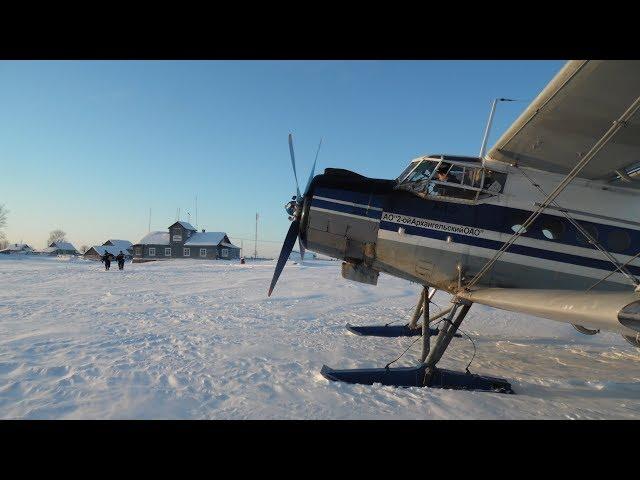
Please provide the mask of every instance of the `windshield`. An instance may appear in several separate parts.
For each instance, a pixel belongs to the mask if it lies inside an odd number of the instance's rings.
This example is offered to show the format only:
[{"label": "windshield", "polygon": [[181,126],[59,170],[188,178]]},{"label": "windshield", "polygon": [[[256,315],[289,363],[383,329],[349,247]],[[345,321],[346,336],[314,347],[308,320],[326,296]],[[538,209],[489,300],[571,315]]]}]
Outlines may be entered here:
[{"label": "windshield", "polygon": [[439,197],[446,197],[458,199],[465,201],[474,201],[480,198],[486,198],[502,192],[504,185],[506,174],[491,171],[483,168],[481,164],[477,164],[466,162],[450,162],[438,159],[423,159],[410,165],[398,179],[399,183],[398,188],[410,191],[420,196]]},{"label": "windshield", "polygon": [[402,173],[398,176],[396,180],[398,183],[402,182],[407,175],[414,169],[419,162],[420,161],[413,161],[408,165]]},{"label": "windshield", "polygon": [[424,161],[416,168],[414,169],[404,181],[403,183],[408,182],[420,182],[418,181],[426,180],[430,178],[434,169],[438,163],[438,161]]}]

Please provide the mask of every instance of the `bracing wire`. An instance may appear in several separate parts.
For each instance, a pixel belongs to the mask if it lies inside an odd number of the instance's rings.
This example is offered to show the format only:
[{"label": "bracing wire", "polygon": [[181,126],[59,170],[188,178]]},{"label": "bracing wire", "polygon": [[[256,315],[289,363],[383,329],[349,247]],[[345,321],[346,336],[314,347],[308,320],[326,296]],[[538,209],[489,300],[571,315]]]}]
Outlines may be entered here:
[{"label": "bracing wire", "polygon": [[[422,336],[418,336],[397,358],[385,365],[385,369],[388,369],[390,365],[391,365],[403,357],[407,352],[410,348],[412,348],[415,343],[422,338]],[[432,324],[435,326],[446,319],[447,318],[443,318]]]},{"label": "bracing wire", "polygon": [[471,336],[464,331],[458,328],[458,332],[459,331],[467,337],[471,342],[473,346],[474,350],[471,360],[470,360],[465,369],[465,370],[467,374],[471,374],[472,373],[468,370],[475,358],[477,350],[476,344],[475,343]]}]

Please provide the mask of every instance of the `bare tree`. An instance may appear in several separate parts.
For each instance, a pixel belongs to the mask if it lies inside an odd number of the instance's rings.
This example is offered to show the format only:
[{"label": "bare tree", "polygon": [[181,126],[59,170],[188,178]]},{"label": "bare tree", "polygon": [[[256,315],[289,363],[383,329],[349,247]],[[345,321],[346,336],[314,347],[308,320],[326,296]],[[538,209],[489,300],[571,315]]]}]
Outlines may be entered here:
[{"label": "bare tree", "polygon": [[46,245],[50,245],[55,242],[59,242],[66,241],[66,233],[60,229],[56,229],[56,230],[50,232],[49,237]]},{"label": "bare tree", "polygon": [[3,231],[2,230],[6,225],[6,221],[8,210],[3,206],[5,205],[0,204],[0,240],[5,240],[5,235]]},{"label": "bare tree", "polygon": [[0,239],[0,250],[6,249],[8,247],[9,243],[6,239]]},{"label": "bare tree", "polygon": [[87,253],[85,252],[90,248],[86,245],[81,245],[80,250],[79,250],[81,254]]}]

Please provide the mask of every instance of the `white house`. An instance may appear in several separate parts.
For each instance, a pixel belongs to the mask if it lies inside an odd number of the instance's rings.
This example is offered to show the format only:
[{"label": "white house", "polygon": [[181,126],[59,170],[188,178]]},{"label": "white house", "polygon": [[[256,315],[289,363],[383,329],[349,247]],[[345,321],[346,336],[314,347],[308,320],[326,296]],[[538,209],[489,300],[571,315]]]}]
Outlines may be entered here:
[{"label": "white house", "polygon": [[14,243],[8,245],[6,249],[0,250],[0,254],[26,254],[35,252],[33,248],[27,244],[21,243]]}]

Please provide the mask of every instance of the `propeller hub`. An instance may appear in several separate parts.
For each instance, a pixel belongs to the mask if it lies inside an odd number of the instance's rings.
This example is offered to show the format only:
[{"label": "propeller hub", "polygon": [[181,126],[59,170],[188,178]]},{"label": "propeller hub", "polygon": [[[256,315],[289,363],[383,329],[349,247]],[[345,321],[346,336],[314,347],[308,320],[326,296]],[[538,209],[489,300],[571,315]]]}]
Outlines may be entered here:
[{"label": "propeller hub", "polygon": [[301,215],[302,209],[302,205],[295,200],[291,200],[284,205],[285,210],[289,216],[289,220],[299,219]]}]

